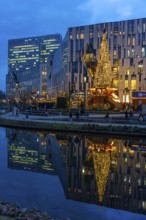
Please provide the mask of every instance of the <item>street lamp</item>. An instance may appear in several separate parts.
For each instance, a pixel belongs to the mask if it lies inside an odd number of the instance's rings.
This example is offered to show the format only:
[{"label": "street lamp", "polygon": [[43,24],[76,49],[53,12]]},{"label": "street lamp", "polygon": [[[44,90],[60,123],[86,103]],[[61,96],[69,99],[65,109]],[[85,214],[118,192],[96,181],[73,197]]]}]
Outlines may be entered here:
[{"label": "street lamp", "polygon": [[71,106],[70,100],[71,102],[70,98],[71,100],[71,90],[70,86],[71,88],[70,82],[69,80],[68,90],[69,94],[69,110]]},{"label": "street lamp", "polygon": [[84,117],[86,114],[86,87],[87,77],[85,75],[83,80],[84,82]]}]

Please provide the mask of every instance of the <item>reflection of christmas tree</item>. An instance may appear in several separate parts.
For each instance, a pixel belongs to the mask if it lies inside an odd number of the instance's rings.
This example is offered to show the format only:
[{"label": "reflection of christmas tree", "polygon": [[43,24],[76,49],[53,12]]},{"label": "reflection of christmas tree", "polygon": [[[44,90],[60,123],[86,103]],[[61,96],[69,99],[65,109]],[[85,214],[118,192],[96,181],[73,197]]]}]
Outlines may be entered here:
[{"label": "reflection of christmas tree", "polygon": [[95,173],[97,186],[99,198],[99,202],[102,203],[103,201],[104,193],[106,188],[107,178],[109,173],[110,163],[110,153],[108,152],[104,152],[92,151],[94,166]]},{"label": "reflection of christmas tree", "polygon": [[98,59],[98,64],[96,70],[95,76],[94,79],[94,86],[95,88],[100,87],[110,87],[112,83],[113,76],[112,69],[110,61],[110,56],[109,52],[108,45],[106,38],[106,34],[104,33],[103,35],[101,44]]}]

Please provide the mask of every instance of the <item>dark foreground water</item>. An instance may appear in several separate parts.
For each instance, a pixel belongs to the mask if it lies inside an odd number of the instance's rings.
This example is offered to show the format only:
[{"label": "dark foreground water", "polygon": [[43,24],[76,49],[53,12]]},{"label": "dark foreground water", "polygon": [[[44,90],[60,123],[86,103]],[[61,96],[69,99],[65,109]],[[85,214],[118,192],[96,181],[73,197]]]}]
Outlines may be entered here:
[{"label": "dark foreground water", "polygon": [[0,200],[3,200],[15,203],[21,207],[33,208],[37,208],[42,211],[46,211],[51,215],[61,217],[69,217],[73,220],[94,220],[98,219],[102,220],[142,220],[146,219],[146,154],[145,150],[146,144],[146,140],[132,137],[118,137],[98,136],[70,134],[51,133],[11,129],[0,128]]}]

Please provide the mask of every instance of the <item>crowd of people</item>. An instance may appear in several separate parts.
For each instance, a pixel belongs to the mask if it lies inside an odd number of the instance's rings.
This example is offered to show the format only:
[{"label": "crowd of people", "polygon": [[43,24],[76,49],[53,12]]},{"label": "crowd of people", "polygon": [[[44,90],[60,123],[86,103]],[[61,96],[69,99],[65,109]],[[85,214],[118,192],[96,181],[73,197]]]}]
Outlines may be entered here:
[{"label": "crowd of people", "polygon": [[[125,106],[121,106],[124,108],[121,109],[120,107],[119,112],[124,112],[125,116],[125,119],[128,120],[132,120],[134,116],[134,112],[139,112],[139,116],[138,119],[141,120],[141,119],[144,120],[143,113],[143,107],[142,103],[139,103],[137,106],[136,111],[135,108],[130,104],[125,104]],[[75,110],[77,111],[69,110],[69,120],[72,121],[73,115],[74,115],[77,120],[81,117],[84,116],[82,117],[88,116],[88,113],[84,107],[82,108]],[[20,112],[19,108],[17,107],[13,107],[12,114],[17,117],[19,116]],[[106,109],[105,115],[105,119],[109,119],[110,115],[110,110],[106,108],[105,111]],[[48,116],[49,111],[45,111],[45,116]],[[60,115],[62,115],[62,113],[60,110]],[[28,115],[26,115],[26,118],[28,118]]]}]

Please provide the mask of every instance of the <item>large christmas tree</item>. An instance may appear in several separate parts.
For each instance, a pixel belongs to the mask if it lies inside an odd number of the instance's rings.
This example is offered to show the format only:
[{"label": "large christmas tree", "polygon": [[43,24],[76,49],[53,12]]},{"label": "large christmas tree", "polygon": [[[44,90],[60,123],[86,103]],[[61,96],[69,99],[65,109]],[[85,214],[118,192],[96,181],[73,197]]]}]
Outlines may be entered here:
[{"label": "large christmas tree", "polygon": [[110,56],[109,52],[108,45],[106,38],[106,33],[103,33],[102,41],[101,44],[98,58],[98,62],[94,78],[94,86],[95,88],[102,87],[111,87],[113,78],[112,68],[110,60]]}]

